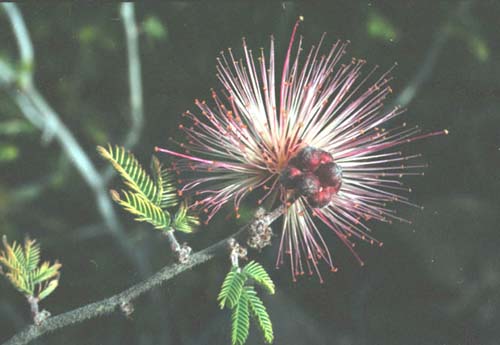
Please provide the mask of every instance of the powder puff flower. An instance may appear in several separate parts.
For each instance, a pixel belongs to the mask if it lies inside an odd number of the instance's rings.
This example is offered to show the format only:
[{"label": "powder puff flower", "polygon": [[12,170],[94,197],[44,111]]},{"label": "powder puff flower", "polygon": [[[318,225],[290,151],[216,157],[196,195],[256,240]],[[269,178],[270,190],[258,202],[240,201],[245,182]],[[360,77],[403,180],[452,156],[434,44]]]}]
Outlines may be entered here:
[{"label": "powder puff flower", "polygon": [[186,135],[186,142],[181,144],[184,153],[159,148],[155,149],[180,158],[174,165],[178,172],[192,172],[179,192],[198,195],[195,205],[206,211],[208,221],[226,204],[231,202],[237,215],[242,200],[250,193],[260,193],[259,203],[272,198],[286,206],[277,261],[277,267],[289,260],[293,279],[307,271],[312,274],[315,270],[322,281],[318,265],[323,260],[333,272],[337,270],[323,237],[326,232],[323,223],[349,248],[362,265],[361,260],[354,250],[353,238],[381,245],[371,234],[366,222],[371,219],[389,223],[395,220],[403,221],[389,205],[394,202],[411,204],[404,194],[409,191],[400,180],[403,176],[421,174],[418,170],[425,166],[411,162],[420,155],[406,155],[396,148],[402,145],[423,138],[447,133],[445,130],[421,135],[419,128],[393,123],[404,111],[399,108],[384,112],[384,101],[391,92],[389,71],[375,78],[377,67],[364,74],[365,60],[352,58],[349,62],[342,62],[348,42],[336,41],[325,54],[320,52],[324,39],[324,34],[318,45],[304,52],[301,36],[294,47],[298,21],[294,27],[284,61],[280,80],[276,86],[274,38],[271,38],[269,57],[261,50],[256,58],[243,39],[243,56],[238,60],[231,49],[221,54],[217,61],[217,76],[223,87],[223,97],[212,91],[212,102],[194,101],[200,111],[184,113],[187,122],[178,126]]}]

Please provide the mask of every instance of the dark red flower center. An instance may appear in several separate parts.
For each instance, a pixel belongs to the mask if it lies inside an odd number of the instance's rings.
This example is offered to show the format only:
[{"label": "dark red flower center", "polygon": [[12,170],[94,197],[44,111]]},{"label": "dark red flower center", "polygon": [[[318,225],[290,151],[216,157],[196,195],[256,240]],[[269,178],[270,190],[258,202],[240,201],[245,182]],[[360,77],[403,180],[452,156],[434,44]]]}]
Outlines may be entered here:
[{"label": "dark red flower center", "polygon": [[327,206],[340,189],[342,182],[342,170],[340,166],[334,162],[332,155],[325,151],[309,146],[298,152],[296,156],[290,160],[287,166],[282,172],[280,178],[281,184],[287,189],[293,190],[297,194],[306,198],[311,206],[315,208],[319,208]]}]

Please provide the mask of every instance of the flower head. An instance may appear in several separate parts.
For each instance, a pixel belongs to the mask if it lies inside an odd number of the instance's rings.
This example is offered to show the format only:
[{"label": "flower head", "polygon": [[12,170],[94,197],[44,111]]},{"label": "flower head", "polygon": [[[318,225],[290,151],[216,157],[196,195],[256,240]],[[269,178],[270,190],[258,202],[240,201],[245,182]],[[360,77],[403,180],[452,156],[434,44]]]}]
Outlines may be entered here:
[{"label": "flower head", "polygon": [[284,216],[277,266],[281,265],[288,255],[293,278],[307,271],[311,274],[316,271],[321,280],[318,262],[325,261],[333,272],[337,270],[318,226],[322,222],[350,249],[362,265],[361,260],[353,249],[352,237],[381,245],[371,234],[365,222],[372,218],[384,222],[403,219],[387,206],[389,202],[411,203],[401,193],[409,190],[401,182],[402,176],[418,174],[423,165],[410,163],[420,155],[405,155],[394,147],[422,138],[447,133],[442,131],[421,135],[418,127],[407,127],[405,123],[394,126],[391,121],[403,112],[399,107],[385,112],[383,102],[391,92],[389,71],[375,78],[376,67],[363,75],[365,61],[353,58],[347,63],[342,62],[348,42],[336,41],[324,55],[320,53],[324,35],[318,44],[304,53],[301,36],[294,47],[298,21],[293,30],[281,73],[281,82],[276,86],[274,38],[271,38],[269,57],[261,50],[256,58],[243,39],[243,58],[237,59],[230,48],[217,59],[217,76],[223,86],[223,99],[212,89],[212,103],[194,100],[200,111],[183,113],[188,122],[178,127],[186,134],[187,142],[180,144],[185,154],[163,149],[156,149],[181,158],[174,166],[179,172],[196,171],[179,192],[192,192],[199,197],[195,204],[205,210],[208,221],[228,202],[233,203],[236,214],[243,199],[251,192],[261,193],[258,204],[273,196],[288,207]]}]

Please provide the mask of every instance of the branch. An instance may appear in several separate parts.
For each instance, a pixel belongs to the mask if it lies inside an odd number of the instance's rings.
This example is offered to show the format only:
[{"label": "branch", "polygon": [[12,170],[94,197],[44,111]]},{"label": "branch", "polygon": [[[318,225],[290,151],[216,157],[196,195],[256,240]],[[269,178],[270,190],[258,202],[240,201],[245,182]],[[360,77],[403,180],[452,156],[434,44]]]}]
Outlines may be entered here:
[{"label": "branch", "polygon": [[394,108],[395,104],[403,108],[407,106],[415,97],[422,86],[432,75],[432,72],[439,57],[449,37],[448,30],[441,28],[440,27],[434,35],[433,41],[427,53],[421,66],[415,74],[411,81],[408,84],[399,94],[393,103],[387,108]]},{"label": "branch", "polygon": [[0,61],[0,83],[17,104],[27,119],[43,131],[43,138],[47,139],[54,137],[59,143],[64,151],[85,181],[94,193],[99,211],[109,230],[116,239],[121,247],[143,273],[147,271],[145,263],[135,248],[130,243],[125,235],[117,218],[111,201],[106,191],[105,183],[90,159],[71,132],[64,124],[57,113],[53,110],[36,88],[33,82],[33,67],[34,55],[31,40],[23,18],[16,5],[11,3],[2,3],[11,24],[20,52],[20,59],[24,67],[19,74],[7,63]]},{"label": "branch", "polygon": [[[127,51],[128,63],[129,97],[130,114],[132,123],[123,143],[123,146],[130,149],[136,145],[139,140],[144,125],[143,92],[141,77],[141,63],[139,51],[138,32],[137,24],[135,18],[134,3],[122,3],[120,6],[120,12],[122,19],[125,34]],[[109,181],[113,176],[115,171],[112,167],[108,167],[103,174],[105,181]]]},{"label": "branch", "polygon": [[22,85],[31,84],[33,79],[32,76],[32,72],[34,65],[34,53],[32,43],[27,29],[22,16],[16,5],[12,3],[4,3],[3,6],[11,22],[12,28],[16,37],[16,41],[19,50],[21,63],[21,81]]},{"label": "branch", "polygon": [[450,37],[450,32],[449,28],[450,24],[466,11],[469,9],[472,4],[472,0],[462,0],[451,13],[434,35],[431,45],[426,54],[420,67],[417,71],[414,76],[404,89],[399,94],[391,105],[387,106],[387,109],[391,109],[397,106],[404,108],[413,100],[421,88],[432,75],[435,66],[444,48]]},{"label": "branch", "polygon": [[130,106],[132,125],[126,139],[125,138],[124,146],[129,148],[135,145],[139,139],[140,134],[143,127],[144,116],[143,107],[143,94],[141,78],[141,65],[139,52],[138,35],[138,31],[135,19],[134,3],[121,3],[120,11],[126,36],[128,63],[128,71],[130,94]]},{"label": "branch", "polygon": [[48,318],[40,326],[32,325],[27,327],[7,341],[2,345],[24,345],[48,332],[54,331],[64,327],[82,322],[86,320],[109,314],[123,305],[127,305],[133,300],[157,286],[171,279],[181,273],[189,269],[206,262],[216,257],[227,253],[230,249],[230,243],[235,239],[243,236],[251,226],[255,227],[261,224],[268,226],[282,215],[284,211],[284,205],[279,207],[259,218],[258,217],[231,236],[209,247],[190,256],[188,262],[184,263],[176,263],[164,267],[149,278],[133,286],[122,292],[97,302],[89,304],[62,314]]}]

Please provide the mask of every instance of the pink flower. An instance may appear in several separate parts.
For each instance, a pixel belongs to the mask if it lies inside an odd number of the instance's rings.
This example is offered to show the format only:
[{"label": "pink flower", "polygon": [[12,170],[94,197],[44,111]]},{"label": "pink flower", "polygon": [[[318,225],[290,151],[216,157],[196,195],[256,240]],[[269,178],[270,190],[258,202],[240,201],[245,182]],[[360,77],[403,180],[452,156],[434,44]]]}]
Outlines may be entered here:
[{"label": "pink flower", "polygon": [[193,113],[188,111],[183,115],[188,121],[178,127],[186,134],[187,142],[180,144],[185,154],[158,148],[155,149],[182,158],[174,166],[180,172],[195,171],[179,191],[197,194],[198,200],[195,204],[207,212],[207,222],[228,202],[233,203],[236,214],[243,199],[250,193],[260,193],[259,203],[273,197],[287,206],[276,265],[281,266],[288,255],[293,279],[307,271],[311,274],[315,271],[323,281],[317,264],[324,260],[332,271],[337,271],[318,224],[323,222],[350,249],[359,262],[364,264],[354,250],[353,237],[382,246],[370,233],[365,221],[372,219],[390,223],[394,220],[404,221],[388,205],[393,202],[411,204],[403,194],[409,191],[401,181],[402,176],[419,174],[424,165],[411,163],[418,155],[405,155],[395,147],[423,138],[447,133],[446,130],[421,135],[419,128],[391,124],[403,112],[399,107],[387,112],[383,112],[383,102],[391,92],[389,71],[375,78],[376,66],[363,76],[365,61],[353,58],[347,63],[341,62],[349,43],[338,41],[324,54],[320,53],[324,35],[316,47],[303,52],[301,36],[296,47],[294,41],[299,21],[293,29],[278,88],[275,84],[275,62],[274,39],[271,38],[270,53],[267,58],[262,49],[256,58],[243,39],[243,58],[237,59],[230,48],[217,59],[217,75],[223,86],[223,100],[213,89],[211,105],[199,100],[194,101],[200,111]]}]

